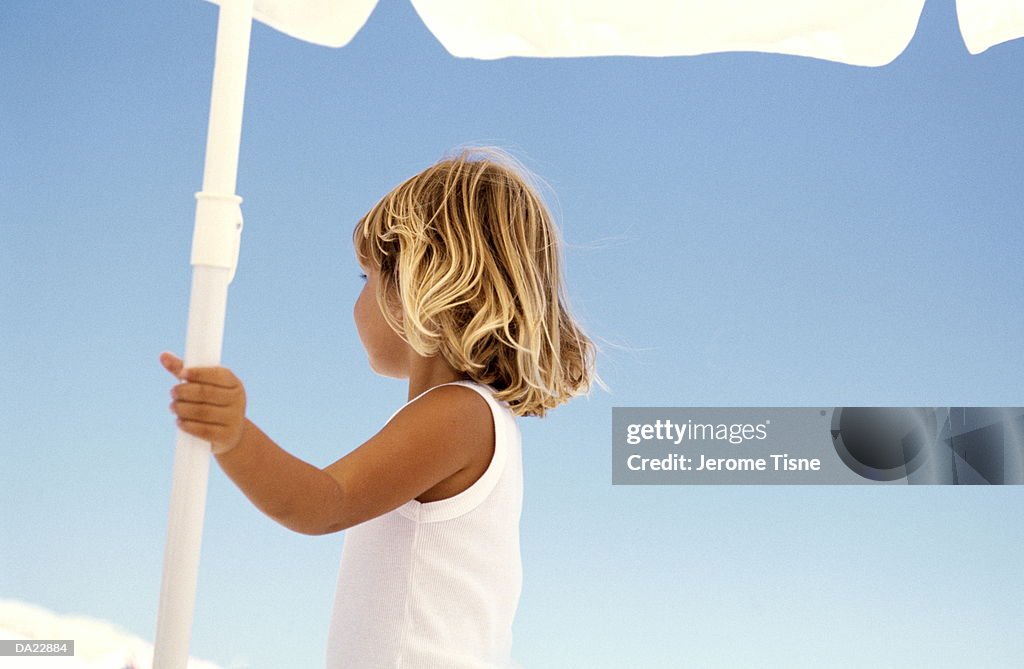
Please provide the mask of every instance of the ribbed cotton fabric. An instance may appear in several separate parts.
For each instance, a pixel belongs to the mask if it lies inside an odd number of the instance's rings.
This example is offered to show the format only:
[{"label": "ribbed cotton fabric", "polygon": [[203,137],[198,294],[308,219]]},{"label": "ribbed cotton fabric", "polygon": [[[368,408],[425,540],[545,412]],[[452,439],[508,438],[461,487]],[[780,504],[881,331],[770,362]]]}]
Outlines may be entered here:
[{"label": "ribbed cotton fabric", "polygon": [[494,453],[486,472],[468,488],[453,497],[428,503],[412,500],[388,513],[346,530],[327,650],[327,669],[478,669],[517,666],[510,660],[511,627],[521,592],[522,576],[519,529],[522,501],[521,436],[513,414],[506,404],[495,399],[489,387],[466,380],[442,385],[463,385],[477,391],[490,405],[495,430]]}]

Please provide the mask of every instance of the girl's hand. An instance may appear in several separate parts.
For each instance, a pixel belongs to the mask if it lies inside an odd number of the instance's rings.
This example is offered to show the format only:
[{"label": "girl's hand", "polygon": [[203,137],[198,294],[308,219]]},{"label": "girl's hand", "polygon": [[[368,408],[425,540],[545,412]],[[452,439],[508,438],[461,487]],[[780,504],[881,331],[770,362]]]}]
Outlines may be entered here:
[{"label": "girl's hand", "polygon": [[234,448],[241,440],[245,419],[246,397],[242,382],[226,367],[202,367],[183,369],[183,361],[170,353],[164,352],[160,357],[161,365],[182,382],[172,388],[170,410],[178,417],[177,424],[181,430],[211,443],[215,454],[224,453]]}]

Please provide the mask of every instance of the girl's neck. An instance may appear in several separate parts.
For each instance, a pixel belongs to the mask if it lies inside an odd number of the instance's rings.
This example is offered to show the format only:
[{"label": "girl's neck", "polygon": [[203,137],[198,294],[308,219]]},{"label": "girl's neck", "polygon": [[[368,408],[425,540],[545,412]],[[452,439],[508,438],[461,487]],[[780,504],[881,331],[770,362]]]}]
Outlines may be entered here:
[{"label": "girl's neck", "polygon": [[468,379],[467,375],[454,369],[440,356],[424,357],[413,353],[409,368],[409,375],[408,400],[411,400],[435,386],[455,381]]}]

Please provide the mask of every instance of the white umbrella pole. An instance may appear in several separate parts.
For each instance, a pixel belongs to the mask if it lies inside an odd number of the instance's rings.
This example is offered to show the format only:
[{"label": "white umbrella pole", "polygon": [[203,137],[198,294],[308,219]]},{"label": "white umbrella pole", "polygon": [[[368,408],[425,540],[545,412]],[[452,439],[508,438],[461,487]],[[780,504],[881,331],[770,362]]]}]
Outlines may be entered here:
[{"label": "white umbrella pole", "polygon": [[[219,365],[221,355],[228,286],[234,274],[242,226],[240,201],[235,192],[252,16],[252,0],[221,0],[202,192],[198,193],[191,259],[193,273],[184,358],[185,367]],[[210,444],[178,430],[177,434],[166,547],[157,620],[153,669],[186,669],[193,616],[210,457]]]}]

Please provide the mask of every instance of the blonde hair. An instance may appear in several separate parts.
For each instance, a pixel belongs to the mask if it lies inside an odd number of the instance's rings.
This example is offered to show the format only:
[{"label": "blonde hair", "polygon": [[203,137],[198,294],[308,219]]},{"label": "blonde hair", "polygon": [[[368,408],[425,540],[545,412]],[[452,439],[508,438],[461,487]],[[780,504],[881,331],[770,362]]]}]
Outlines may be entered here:
[{"label": "blonde hair", "polygon": [[362,264],[380,271],[376,298],[387,323],[421,356],[441,355],[451,366],[477,382],[490,385],[518,416],[539,416],[577,395],[586,394],[595,378],[595,346],[570,315],[562,278],[559,232],[532,182],[535,177],[510,155],[496,148],[466,148],[453,158],[444,159],[396,187],[360,219],[353,232],[353,244]]}]

